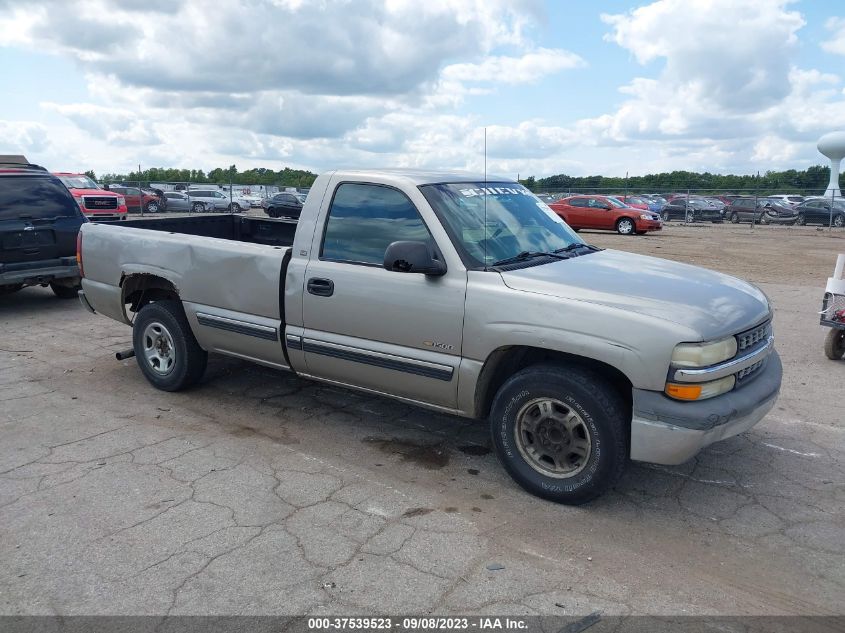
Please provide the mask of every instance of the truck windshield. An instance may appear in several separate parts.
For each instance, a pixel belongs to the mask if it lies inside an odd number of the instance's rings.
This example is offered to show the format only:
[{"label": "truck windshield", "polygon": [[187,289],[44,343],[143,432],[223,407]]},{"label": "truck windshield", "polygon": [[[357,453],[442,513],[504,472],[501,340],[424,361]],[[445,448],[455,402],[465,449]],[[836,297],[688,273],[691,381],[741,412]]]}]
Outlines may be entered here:
[{"label": "truck windshield", "polygon": [[481,267],[528,252],[554,252],[584,242],[548,206],[523,186],[513,183],[484,182],[470,183],[423,185],[420,189],[432,207],[465,260],[471,267]]},{"label": "truck windshield", "polygon": [[98,189],[100,188],[98,184],[90,178],[84,175],[76,175],[72,176],[59,176],[60,179],[65,186],[70,189]]}]

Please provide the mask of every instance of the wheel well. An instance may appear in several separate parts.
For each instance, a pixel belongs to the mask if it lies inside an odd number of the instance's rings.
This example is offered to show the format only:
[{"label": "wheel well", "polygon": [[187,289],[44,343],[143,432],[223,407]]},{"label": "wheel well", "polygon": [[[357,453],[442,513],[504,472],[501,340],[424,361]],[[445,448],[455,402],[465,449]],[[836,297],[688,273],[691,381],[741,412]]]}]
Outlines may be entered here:
[{"label": "wheel well", "polygon": [[480,373],[475,393],[475,416],[482,419],[488,416],[495,395],[508,378],[524,368],[541,363],[554,363],[562,366],[586,368],[600,374],[618,392],[630,414],[632,407],[632,384],[625,374],[608,364],[592,359],[553,350],[523,346],[498,348],[487,359]]},{"label": "wheel well", "polygon": [[137,312],[145,305],[151,302],[172,299],[179,299],[178,291],[170,281],[156,275],[143,273],[124,276],[121,282],[123,294],[123,304],[129,304],[131,312]]}]

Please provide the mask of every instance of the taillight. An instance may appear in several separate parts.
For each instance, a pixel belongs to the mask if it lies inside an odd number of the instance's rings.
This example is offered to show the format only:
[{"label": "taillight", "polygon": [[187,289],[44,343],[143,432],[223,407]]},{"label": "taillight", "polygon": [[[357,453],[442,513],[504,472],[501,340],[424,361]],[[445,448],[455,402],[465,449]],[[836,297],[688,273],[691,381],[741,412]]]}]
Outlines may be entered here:
[{"label": "taillight", "polygon": [[84,277],[84,271],[82,257],[82,235],[81,231],[77,234],[76,247],[76,256],[77,264],[79,269],[80,277]]}]

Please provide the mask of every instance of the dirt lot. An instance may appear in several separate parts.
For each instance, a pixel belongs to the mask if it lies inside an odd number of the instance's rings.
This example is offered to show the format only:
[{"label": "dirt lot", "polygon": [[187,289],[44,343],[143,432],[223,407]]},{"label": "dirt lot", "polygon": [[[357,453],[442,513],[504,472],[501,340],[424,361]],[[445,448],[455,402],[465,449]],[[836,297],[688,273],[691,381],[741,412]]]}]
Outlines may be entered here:
[{"label": "dirt lot", "polygon": [[379,398],[328,387],[237,361],[214,358],[201,388],[172,395],[150,388],[133,361],[116,362],[113,351],[130,347],[130,329],[54,298],[48,289],[28,289],[0,301],[0,614],[326,613],[380,613],[619,614],[842,614],[845,591],[845,429],[839,400],[845,364],[824,359],[817,309],[837,252],[845,252],[845,235],[804,227],[668,226],[661,234],[638,237],[583,232],[592,243],[690,262],[748,278],[766,290],[776,308],[775,331],[786,372],[781,399],[770,415],[751,432],[716,445],[683,467],[631,466],[615,492],[582,508],[557,506],[528,496],[510,481],[489,452],[486,425],[435,414]]}]

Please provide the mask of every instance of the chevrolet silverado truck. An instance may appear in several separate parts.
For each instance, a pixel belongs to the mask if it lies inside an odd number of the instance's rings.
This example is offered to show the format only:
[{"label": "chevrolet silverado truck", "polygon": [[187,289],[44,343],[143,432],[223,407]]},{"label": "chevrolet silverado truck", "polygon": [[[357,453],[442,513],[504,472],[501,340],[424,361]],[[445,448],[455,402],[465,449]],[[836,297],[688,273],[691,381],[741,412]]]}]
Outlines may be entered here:
[{"label": "chevrolet silverado truck", "polygon": [[56,175],[69,190],[82,211],[90,220],[99,222],[110,221],[125,221],[127,217],[127,210],[126,199],[118,193],[102,189],[94,180],[84,174],[79,174],[63,172],[57,172],[52,175]]},{"label": "chevrolet silverado truck", "polygon": [[145,378],[159,389],[175,392],[201,380],[209,352],[229,355],[316,380],[386,396],[455,415],[489,420],[493,445],[502,464],[518,484],[537,496],[568,504],[581,504],[609,489],[631,459],[662,464],[681,464],[711,443],[749,430],[773,407],[779,391],[783,367],[773,347],[771,306],[763,292],[745,281],[697,267],[588,245],[536,196],[514,181],[461,173],[400,170],[334,171],[316,179],[298,220],[228,216],[128,221],[115,225],[86,224],[81,231],[79,259],[83,277],[81,301],[88,309],[132,326],[134,355]]}]

